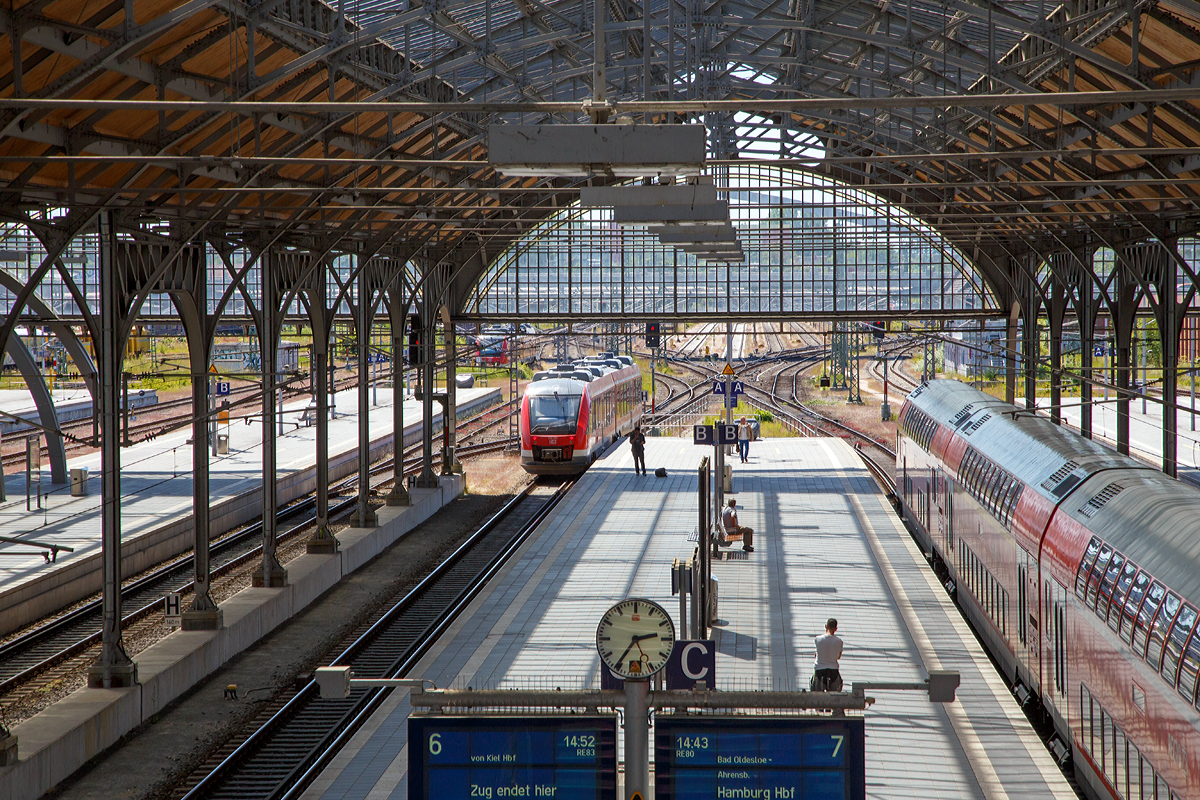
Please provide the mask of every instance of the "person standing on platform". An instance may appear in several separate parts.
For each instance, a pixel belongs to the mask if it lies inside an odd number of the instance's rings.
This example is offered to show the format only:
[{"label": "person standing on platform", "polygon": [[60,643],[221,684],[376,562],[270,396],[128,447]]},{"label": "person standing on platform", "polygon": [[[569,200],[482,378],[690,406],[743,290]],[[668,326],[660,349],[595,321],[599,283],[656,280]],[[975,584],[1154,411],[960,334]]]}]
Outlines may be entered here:
[{"label": "person standing on platform", "polygon": [[738,429],[738,447],[742,463],[748,463],[748,458],[749,446],[751,438],[751,428],[745,417],[742,417],[739,422]]},{"label": "person standing on platform", "polygon": [[731,497],[722,512],[722,524],[727,536],[741,534],[743,545],[742,550],[748,553],[755,552],[752,543],[754,529],[739,525],[736,509],[736,499]]},{"label": "person standing on platform", "polygon": [[841,691],[842,683],[839,667],[839,660],[843,650],[843,641],[836,634],[838,624],[836,619],[830,618],[825,625],[826,634],[815,638],[814,675],[810,687],[813,691]]},{"label": "person standing on platform", "polygon": [[646,470],[644,456],[645,436],[639,424],[635,424],[629,438],[635,466],[635,474],[646,475]]}]

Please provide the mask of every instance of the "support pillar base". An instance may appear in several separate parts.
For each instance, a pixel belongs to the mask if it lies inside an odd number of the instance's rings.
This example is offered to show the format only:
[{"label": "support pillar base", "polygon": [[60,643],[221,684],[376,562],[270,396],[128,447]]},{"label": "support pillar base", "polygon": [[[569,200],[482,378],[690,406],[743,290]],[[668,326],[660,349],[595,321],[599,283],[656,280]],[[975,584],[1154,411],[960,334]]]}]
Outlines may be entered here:
[{"label": "support pillar base", "polygon": [[211,631],[220,630],[223,626],[223,613],[219,608],[208,610],[191,610],[184,612],[181,616],[181,627],[183,631]]},{"label": "support pillar base", "polygon": [[114,664],[94,663],[88,668],[88,688],[126,688],[137,684],[137,664],[131,660]]},{"label": "support pillar base", "polygon": [[426,464],[421,473],[416,479],[414,485],[418,488],[438,488],[440,484],[438,478]]},{"label": "support pillar base", "polygon": [[277,564],[271,568],[269,584],[264,579],[264,568],[260,565],[252,574],[252,586],[258,588],[280,588],[288,585],[288,578],[286,570]]},{"label": "support pillar base", "polygon": [[397,482],[386,497],[386,504],[393,507],[406,506],[411,506],[411,497],[402,482]]},{"label": "support pillar base", "polygon": [[18,762],[18,738],[14,735],[8,735],[0,739],[0,767],[12,766]]},{"label": "support pillar base", "polygon": [[306,553],[311,554],[335,554],[340,549],[340,541],[329,530],[327,526],[321,526],[317,531],[306,543]]},{"label": "support pillar base", "polygon": [[369,504],[366,509],[366,519],[360,520],[360,512],[357,508],[351,515],[350,520],[351,527],[360,528],[372,528],[378,526],[378,519],[374,509]]}]

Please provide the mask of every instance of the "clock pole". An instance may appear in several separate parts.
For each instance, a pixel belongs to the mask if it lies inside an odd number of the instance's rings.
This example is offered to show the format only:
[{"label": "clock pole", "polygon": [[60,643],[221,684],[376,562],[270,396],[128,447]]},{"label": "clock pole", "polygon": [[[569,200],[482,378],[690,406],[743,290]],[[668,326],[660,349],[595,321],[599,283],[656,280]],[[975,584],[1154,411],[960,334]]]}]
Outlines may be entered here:
[{"label": "clock pole", "polygon": [[637,795],[643,798],[648,798],[649,780],[649,681],[644,679],[625,679],[624,684],[625,697],[624,720],[624,754],[625,772],[624,797],[629,800]]}]

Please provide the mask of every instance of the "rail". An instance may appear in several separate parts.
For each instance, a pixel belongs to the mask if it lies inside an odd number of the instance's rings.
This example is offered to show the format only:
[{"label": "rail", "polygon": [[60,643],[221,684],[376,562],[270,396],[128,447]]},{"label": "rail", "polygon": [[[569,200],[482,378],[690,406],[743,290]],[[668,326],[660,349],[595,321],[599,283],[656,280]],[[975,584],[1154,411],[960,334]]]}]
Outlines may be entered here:
[{"label": "rail", "polygon": [[[538,508],[528,508],[532,487],[511,501],[373,625],[333,660],[332,664],[352,666],[359,675],[390,678],[404,675],[520,546],[574,483],[566,482]],[[359,693],[346,700],[319,700],[315,681],[311,681],[185,795],[184,800],[252,795],[273,800],[297,796],[317,773],[382,702],[391,689],[377,689]],[[518,524],[509,524],[515,516]]]}]

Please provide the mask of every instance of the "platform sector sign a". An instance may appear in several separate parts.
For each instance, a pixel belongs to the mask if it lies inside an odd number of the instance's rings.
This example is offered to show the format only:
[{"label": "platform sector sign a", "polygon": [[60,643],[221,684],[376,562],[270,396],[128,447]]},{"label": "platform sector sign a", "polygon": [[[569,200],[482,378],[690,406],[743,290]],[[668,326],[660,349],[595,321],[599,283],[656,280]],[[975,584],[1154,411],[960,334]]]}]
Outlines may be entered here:
[{"label": "platform sector sign a", "polygon": [[610,800],[616,795],[616,716],[476,717],[427,717],[409,717],[409,800],[431,800],[535,798]]},{"label": "platform sector sign a", "polygon": [[655,718],[655,800],[865,800],[865,725],[863,717],[697,717],[660,715]]}]

